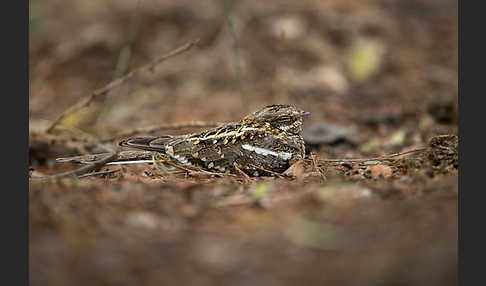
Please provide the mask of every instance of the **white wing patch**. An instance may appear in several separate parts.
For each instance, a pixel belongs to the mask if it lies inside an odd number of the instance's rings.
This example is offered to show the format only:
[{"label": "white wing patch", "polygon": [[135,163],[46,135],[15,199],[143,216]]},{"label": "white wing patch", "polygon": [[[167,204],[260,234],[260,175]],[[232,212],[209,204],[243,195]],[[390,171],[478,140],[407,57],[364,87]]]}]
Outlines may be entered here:
[{"label": "white wing patch", "polygon": [[265,156],[270,155],[281,158],[281,159],[286,160],[290,160],[292,156],[292,154],[287,152],[282,152],[278,153],[274,151],[267,149],[253,146],[251,145],[246,144],[242,145],[242,147],[243,149],[254,152],[258,154],[263,155]]},{"label": "white wing patch", "polygon": [[224,167],[215,166],[214,168],[218,170],[219,170],[219,171],[224,173],[226,170]]},{"label": "white wing patch", "polygon": [[171,156],[182,164],[186,166],[192,166],[192,165],[185,157],[177,155],[173,155],[175,156]]},{"label": "white wing patch", "polygon": [[175,159],[180,163],[185,166],[193,167],[193,163],[192,165],[185,157],[177,155],[174,154],[173,147],[171,146],[166,146],[165,149],[166,149],[166,153],[171,157]]}]

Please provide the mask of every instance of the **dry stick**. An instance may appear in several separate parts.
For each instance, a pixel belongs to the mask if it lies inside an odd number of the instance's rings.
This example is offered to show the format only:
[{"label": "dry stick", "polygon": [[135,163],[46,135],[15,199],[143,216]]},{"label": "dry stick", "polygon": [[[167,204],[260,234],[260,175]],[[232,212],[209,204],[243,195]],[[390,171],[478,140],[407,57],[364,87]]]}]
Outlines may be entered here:
[{"label": "dry stick", "polygon": [[327,162],[346,163],[348,162],[353,163],[357,163],[369,161],[373,161],[392,160],[394,156],[395,157],[408,154],[410,153],[421,152],[427,149],[427,147],[423,147],[419,148],[403,152],[391,154],[386,156],[372,158],[356,159],[319,159],[319,162]]},{"label": "dry stick", "polygon": [[193,171],[187,174],[191,176],[203,174],[208,175],[213,175],[223,177],[237,177],[237,176],[232,174],[219,172],[212,172],[204,170],[199,170],[201,171]]},{"label": "dry stick", "polygon": [[130,137],[138,134],[145,133],[149,133],[166,129],[174,130],[188,128],[205,128],[216,127],[225,123],[216,122],[192,121],[193,122],[174,124],[166,124],[150,126],[146,127],[138,128],[120,133],[112,137],[101,140],[104,142],[113,141],[120,138]]},{"label": "dry stick", "polygon": [[247,182],[251,180],[249,176],[238,167],[236,162],[233,163],[235,164],[233,164],[236,171],[243,179],[246,183]]},{"label": "dry stick", "polygon": [[[194,172],[194,171],[179,165],[169,160],[155,160],[158,162],[164,163],[174,167],[176,168],[184,171],[188,174],[190,174]],[[210,173],[209,171],[208,173]]]},{"label": "dry stick", "polygon": [[46,131],[48,133],[52,132],[53,129],[69,114],[89,105],[94,99],[104,94],[114,88],[122,84],[126,81],[131,78],[135,75],[149,70],[153,70],[155,66],[168,59],[172,57],[182,53],[188,50],[198,43],[201,40],[197,39],[185,44],[177,48],[162,56],[150,63],[136,69],[102,87],[102,88],[94,90],[91,94],[80,101],[66,110],[55,120],[54,120]]},{"label": "dry stick", "polygon": [[257,169],[261,171],[262,171],[278,176],[279,178],[283,178],[282,174],[280,174],[276,172],[269,170],[263,168],[251,163],[248,163],[248,165]]},{"label": "dry stick", "polygon": [[314,169],[318,172],[323,179],[324,180],[326,180],[327,179],[324,174],[322,170],[322,168],[318,167],[317,161],[317,157],[316,155],[311,153],[311,156],[310,156],[312,160]]},{"label": "dry stick", "polygon": [[[61,158],[56,158],[56,162],[65,163],[81,163],[85,164],[100,160],[101,159],[111,154],[109,153],[102,153],[100,154],[93,154],[76,156]],[[122,151],[118,153],[117,161],[122,161],[145,160],[151,158],[153,151],[147,151],[131,150],[129,151]]]},{"label": "dry stick", "polygon": [[121,169],[115,169],[113,170],[109,170],[105,171],[95,172],[90,173],[79,176],[77,177],[79,178],[83,178],[91,176],[102,175],[110,174],[113,173],[121,171]]},{"label": "dry stick", "polygon": [[92,144],[93,144],[103,150],[107,151],[107,153],[111,153],[115,151],[113,147],[110,145],[104,144],[108,142],[103,142],[98,138],[95,136],[75,127],[73,127],[67,128],[63,127],[63,131],[68,132],[73,135],[73,138],[86,138],[87,143]]},{"label": "dry stick", "polygon": [[193,172],[191,171],[193,170],[188,169],[168,160],[160,159],[155,159],[153,155],[152,159],[153,158],[152,162],[155,164],[157,162],[164,163],[172,166],[178,169],[185,171],[187,173]]},{"label": "dry stick", "polygon": [[231,176],[231,174],[219,173],[212,172],[204,170],[200,170],[198,171],[188,169],[177,164],[169,160],[158,160],[156,161],[161,162],[172,166],[176,168],[184,171],[189,175],[197,174],[198,173],[202,173],[211,175],[230,176]]},{"label": "dry stick", "polygon": [[118,152],[114,152],[116,153],[113,153],[109,156],[101,160],[100,160],[88,165],[72,171],[61,173],[50,176],[31,178],[34,179],[47,180],[63,178],[64,177],[77,177],[79,176],[98,169],[102,167],[107,163],[117,159],[118,155]]}]

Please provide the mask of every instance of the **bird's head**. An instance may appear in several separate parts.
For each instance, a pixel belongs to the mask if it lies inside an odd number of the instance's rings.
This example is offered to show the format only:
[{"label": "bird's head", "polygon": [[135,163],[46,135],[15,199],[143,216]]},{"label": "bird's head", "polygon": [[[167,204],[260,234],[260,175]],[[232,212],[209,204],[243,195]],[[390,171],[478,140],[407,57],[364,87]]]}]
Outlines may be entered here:
[{"label": "bird's head", "polygon": [[303,111],[292,105],[277,104],[275,105],[270,105],[263,108],[246,116],[243,120],[243,124],[254,124],[256,123],[263,126],[268,123],[272,128],[276,128],[287,133],[300,134],[302,130],[303,117],[310,115],[310,112]]}]

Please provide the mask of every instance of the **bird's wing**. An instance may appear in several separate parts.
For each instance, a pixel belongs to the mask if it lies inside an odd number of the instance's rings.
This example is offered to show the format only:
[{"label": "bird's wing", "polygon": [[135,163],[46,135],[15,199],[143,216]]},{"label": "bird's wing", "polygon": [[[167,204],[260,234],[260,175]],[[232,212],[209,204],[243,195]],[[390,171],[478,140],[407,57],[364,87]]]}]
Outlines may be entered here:
[{"label": "bird's wing", "polygon": [[171,141],[175,137],[167,135],[166,136],[150,137],[141,137],[131,138],[124,140],[119,143],[120,146],[130,147],[143,150],[152,151],[165,152],[165,147],[167,143]]}]

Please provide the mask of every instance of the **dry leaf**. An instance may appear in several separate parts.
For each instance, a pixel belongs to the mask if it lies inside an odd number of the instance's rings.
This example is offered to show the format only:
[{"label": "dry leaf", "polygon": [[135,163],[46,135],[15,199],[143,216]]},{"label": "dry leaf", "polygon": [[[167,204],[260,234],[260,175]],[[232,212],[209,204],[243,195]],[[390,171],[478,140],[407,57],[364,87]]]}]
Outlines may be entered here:
[{"label": "dry leaf", "polygon": [[369,168],[371,172],[371,177],[374,179],[379,179],[380,177],[381,176],[386,179],[392,176],[392,168],[386,165],[374,165],[376,166],[372,166]]},{"label": "dry leaf", "polygon": [[283,174],[285,176],[296,178],[298,180],[302,180],[304,177],[305,168],[304,167],[304,162],[302,161],[297,161],[297,162],[291,165]]}]

